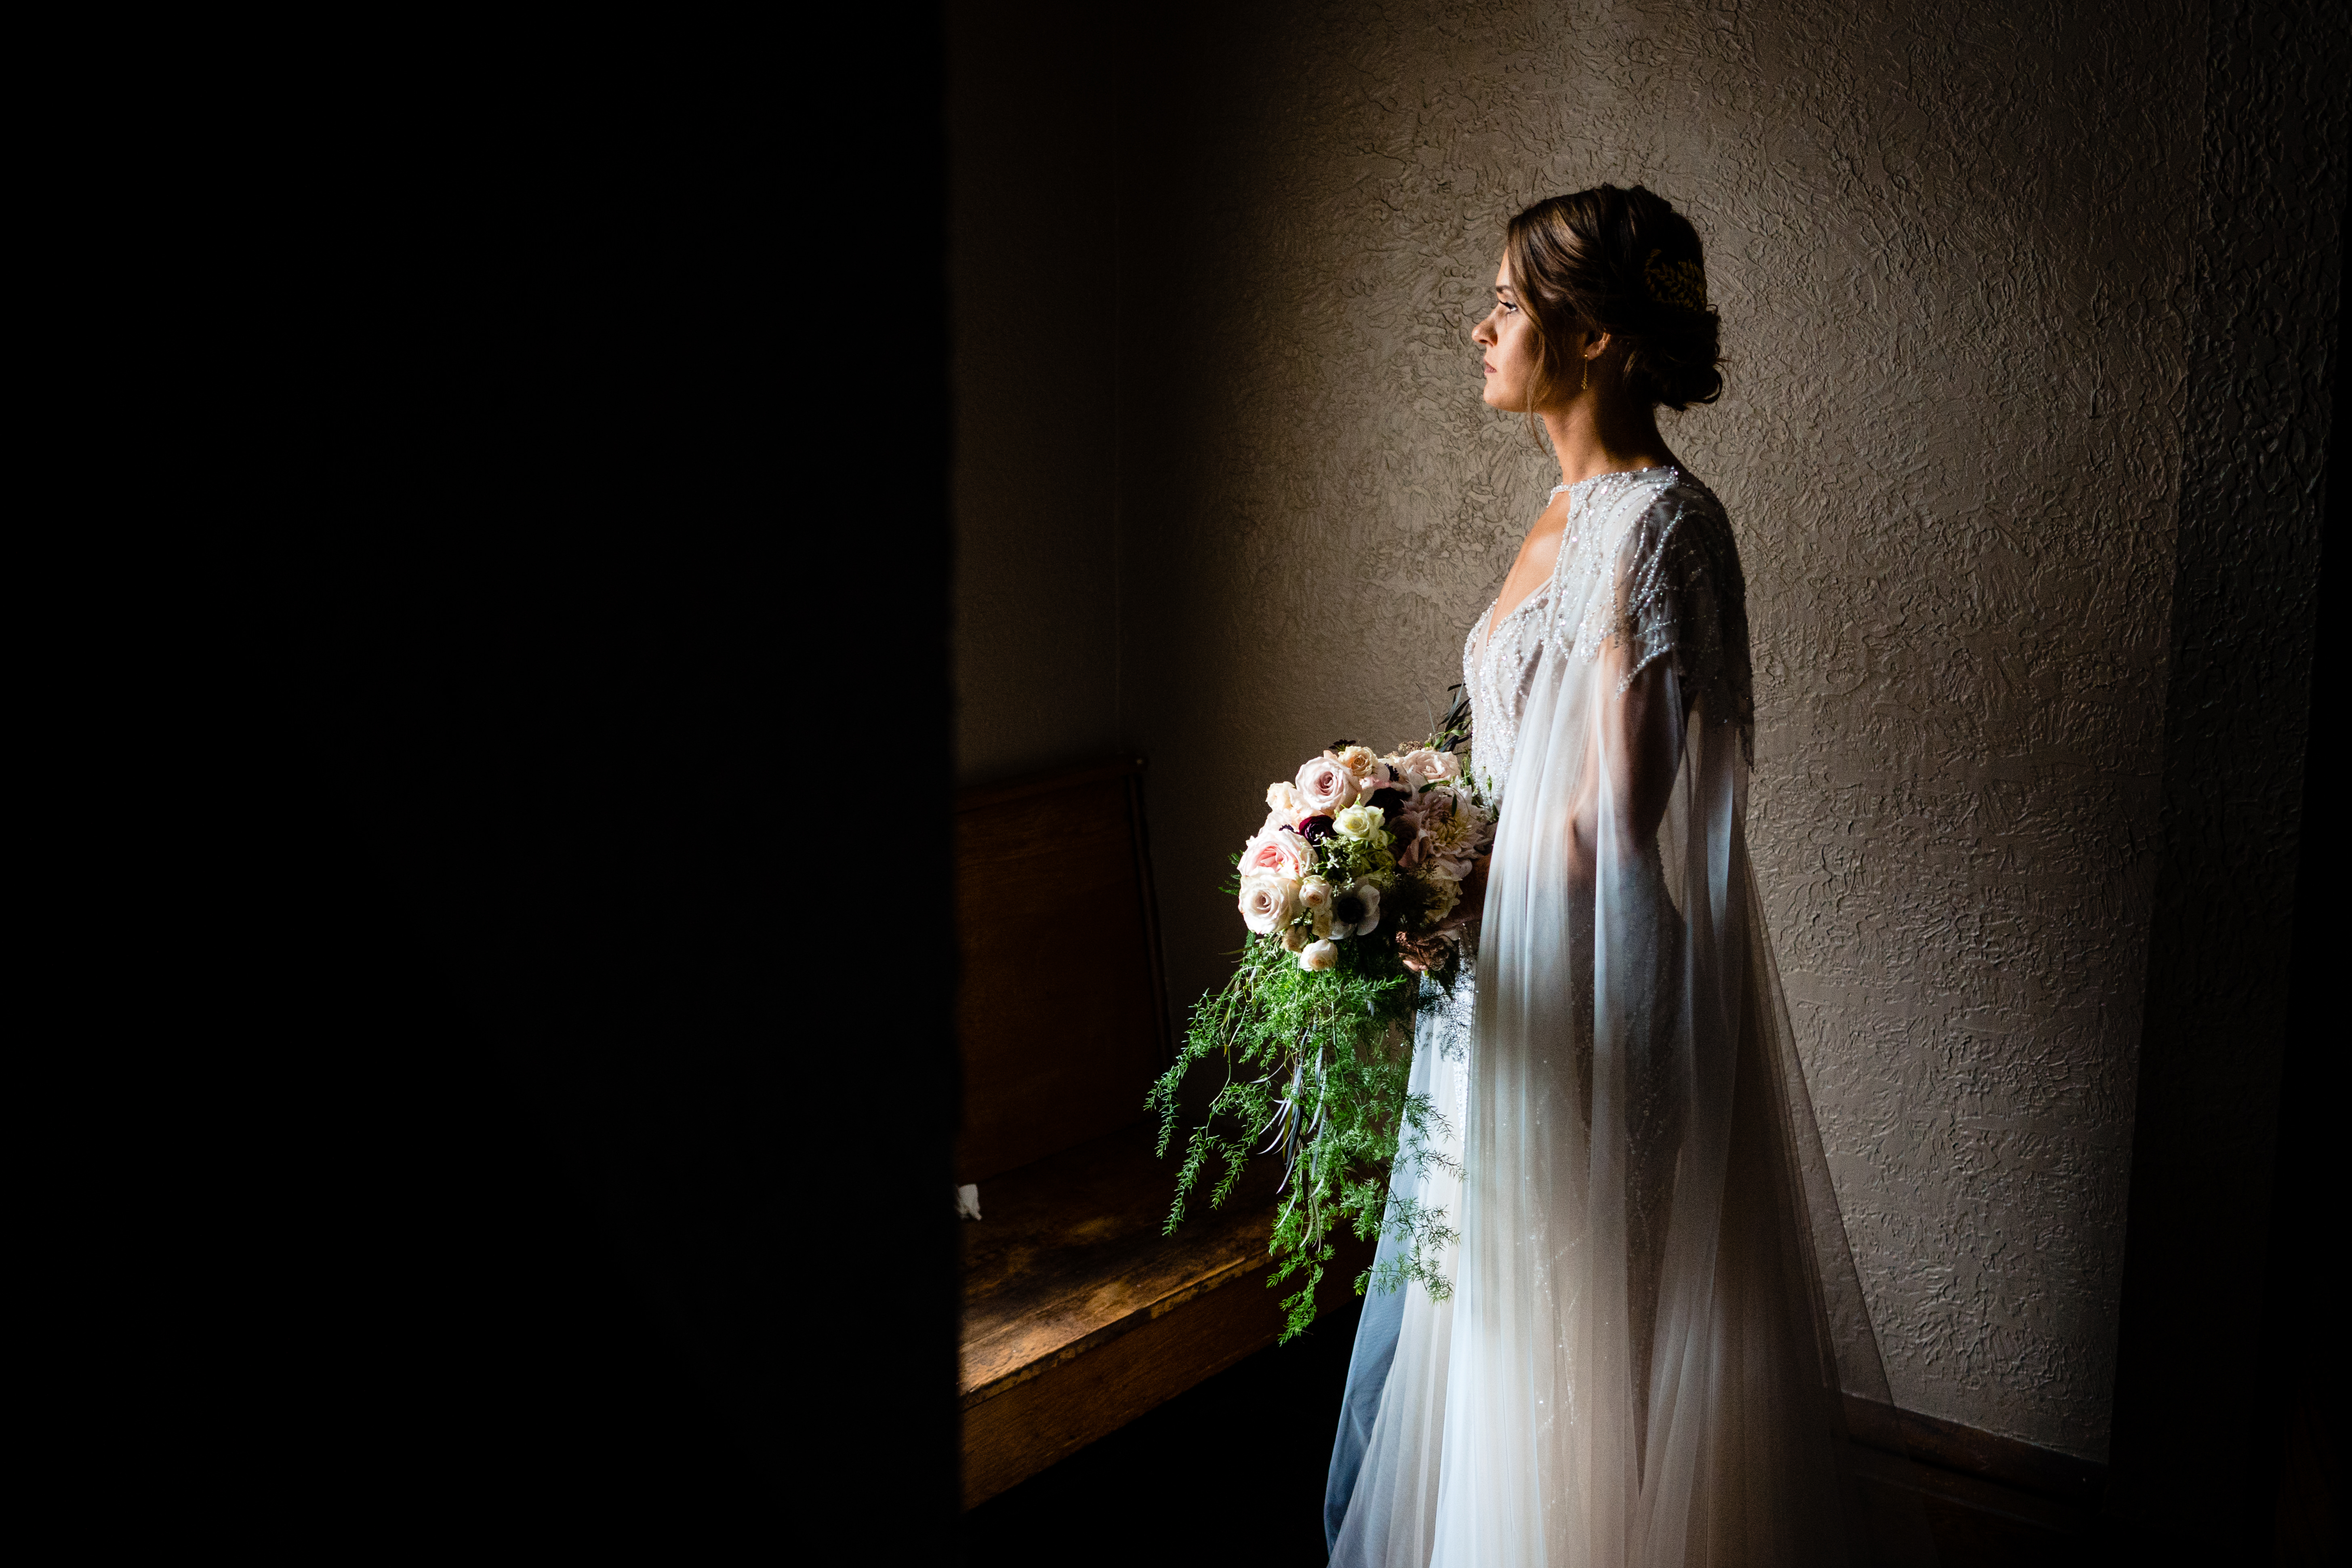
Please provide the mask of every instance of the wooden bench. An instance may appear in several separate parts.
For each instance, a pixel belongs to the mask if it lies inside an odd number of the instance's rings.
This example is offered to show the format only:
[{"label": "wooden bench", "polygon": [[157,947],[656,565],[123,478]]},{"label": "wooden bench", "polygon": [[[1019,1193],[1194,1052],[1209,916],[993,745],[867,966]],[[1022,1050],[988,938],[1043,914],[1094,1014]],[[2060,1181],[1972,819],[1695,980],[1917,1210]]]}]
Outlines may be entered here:
[{"label": "wooden bench", "polygon": [[[1176,1237],[1160,1235],[1172,1195],[1176,1159],[1155,1160],[1144,1095],[1172,1055],[1141,808],[1139,762],[1119,761],[963,793],[959,799],[959,936],[963,969],[959,1023],[965,1094],[956,1181],[978,1185],[982,1221],[963,1223],[964,1287],[961,1384],[966,1508],[989,1499],[1271,1342],[1281,1329],[1280,1292],[1264,1288],[1278,1170],[1263,1160],[1221,1211],[1202,1203]],[[1349,1247],[1319,1292],[1325,1308],[1348,1299],[1349,1283],[1370,1253]]]}]

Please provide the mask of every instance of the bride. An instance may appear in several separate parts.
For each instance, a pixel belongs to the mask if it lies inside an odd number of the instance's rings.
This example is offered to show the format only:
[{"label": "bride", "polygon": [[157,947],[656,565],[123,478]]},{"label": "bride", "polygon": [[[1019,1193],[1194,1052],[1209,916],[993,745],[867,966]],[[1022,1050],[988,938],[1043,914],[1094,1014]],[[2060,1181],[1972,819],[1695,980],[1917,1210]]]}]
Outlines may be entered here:
[{"label": "bride", "polygon": [[[1418,1027],[1412,1092],[1428,1094],[1449,1131],[1423,1160],[1400,1159],[1391,1194],[1446,1210],[1459,1237],[1441,1260],[1446,1300],[1413,1284],[1368,1298],[1353,1352],[1325,1505],[1332,1563],[1416,1568],[1830,1563],[1863,1558],[1864,1528],[1840,1388],[1885,1397],[1885,1384],[1828,1183],[1747,856],[1743,826],[1752,742],[1749,650],[1740,563],[1724,509],[1662,439],[1654,412],[1715,401],[1721,389],[1717,325],[1694,226],[1653,192],[1603,185],[1529,206],[1509,222],[1492,311],[1476,326],[1487,405],[1541,422],[1563,477],[1464,652],[1477,767],[1503,802],[1494,854],[1459,915],[1462,974]],[[1408,962],[1427,970],[1447,956],[1433,943],[1408,946]]]}]

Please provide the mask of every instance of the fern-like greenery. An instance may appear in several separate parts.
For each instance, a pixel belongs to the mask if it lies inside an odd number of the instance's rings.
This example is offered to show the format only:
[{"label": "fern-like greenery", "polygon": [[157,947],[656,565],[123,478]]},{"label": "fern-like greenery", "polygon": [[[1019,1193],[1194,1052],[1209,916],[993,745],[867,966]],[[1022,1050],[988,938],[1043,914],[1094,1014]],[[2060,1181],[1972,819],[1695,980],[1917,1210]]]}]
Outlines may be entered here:
[{"label": "fern-like greenery", "polygon": [[[1337,967],[1306,972],[1278,935],[1252,935],[1229,982],[1196,1005],[1176,1060],[1154,1086],[1148,1102],[1160,1115],[1160,1154],[1165,1156],[1178,1138],[1181,1085],[1195,1066],[1217,1058],[1226,1072],[1202,1122],[1187,1135],[1167,1230],[1173,1233],[1204,1178],[1213,1206],[1230,1196],[1254,1155],[1278,1154],[1286,1161],[1283,1197],[1268,1247],[1276,1263],[1269,1287],[1305,1277],[1284,1300],[1284,1343],[1312,1324],[1315,1297],[1342,1226],[1367,1240],[1387,1228],[1400,1238],[1390,1262],[1359,1275],[1354,1289],[1394,1289],[1417,1281],[1442,1301],[1451,1290],[1434,1260],[1454,1236],[1442,1211],[1389,1194],[1389,1179],[1401,1162],[1417,1169],[1447,1163],[1438,1145],[1446,1131],[1427,1097],[1408,1092],[1415,1020],[1421,1008],[1435,1004],[1385,931],[1338,943]],[[1396,888],[1393,861],[1378,848],[1332,846],[1326,853],[1348,852],[1347,871]],[[1467,703],[1456,702],[1431,744],[1467,748]],[[1450,989],[1451,971],[1436,978]]]}]

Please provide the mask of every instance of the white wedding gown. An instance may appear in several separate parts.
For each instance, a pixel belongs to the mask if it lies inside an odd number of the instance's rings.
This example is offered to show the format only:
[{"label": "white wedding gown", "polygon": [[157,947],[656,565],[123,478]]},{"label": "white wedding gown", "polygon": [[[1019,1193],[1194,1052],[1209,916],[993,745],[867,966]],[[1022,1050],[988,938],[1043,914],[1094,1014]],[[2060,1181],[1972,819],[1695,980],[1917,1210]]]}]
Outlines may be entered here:
[{"label": "white wedding gown", "polygon": [[1474,963],[1418,1027],[1412,1090],[1430,1095],[1448,1131],[1427,1161],[1400,1160],[1391,1190],[1444,1209],[1460,1237],[1440,1261],[1454,1292],[1441,1303],[1417,1284],[1366,1300],[1335,1447],[1326,1516],[1333,1563],[1398,1568],[1612,1568],[1832,1563],[1880,1559],[1853,1473],[1841,1390],[1886,1402],[1885,1383],[1831,1188],[1753,884],[1742,831],[1753,728],[1744,586],[1729,524],[1714,495],[1678,468],[1592,478],[1570,488],[1570,510],[1551,579],[1495,626],[1491,606],[1465,648],[1476,769],[1500,791],[1502,809]]}]

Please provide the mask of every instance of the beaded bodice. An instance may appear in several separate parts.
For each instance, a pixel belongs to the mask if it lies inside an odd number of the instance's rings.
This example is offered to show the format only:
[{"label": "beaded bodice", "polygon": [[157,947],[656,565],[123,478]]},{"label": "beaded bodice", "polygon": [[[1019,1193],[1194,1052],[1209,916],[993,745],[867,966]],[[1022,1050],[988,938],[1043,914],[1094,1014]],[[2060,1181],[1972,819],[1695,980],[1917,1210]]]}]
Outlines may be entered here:
[{"label": "beaded bodice", "polygon": [[1744,746],[1752,726],[1744,586],[1727,519],[1712,492],[1671,465],[1598,475],[1567,487],[1570,507],[1551,575],[1496,624],[1493,602],[1465,639],[1463,674],[1474,713],[1474,764],[1492,796],[1505,791],[1528,698],[1547,651],[1556,648],[1583,663],[1595,659],[1612,637],[1622,634],[1632,641],[1626,680],[1654,659],[1672,654],[1691,696],[1709,696],[1713,718],[1739,725]]}]

